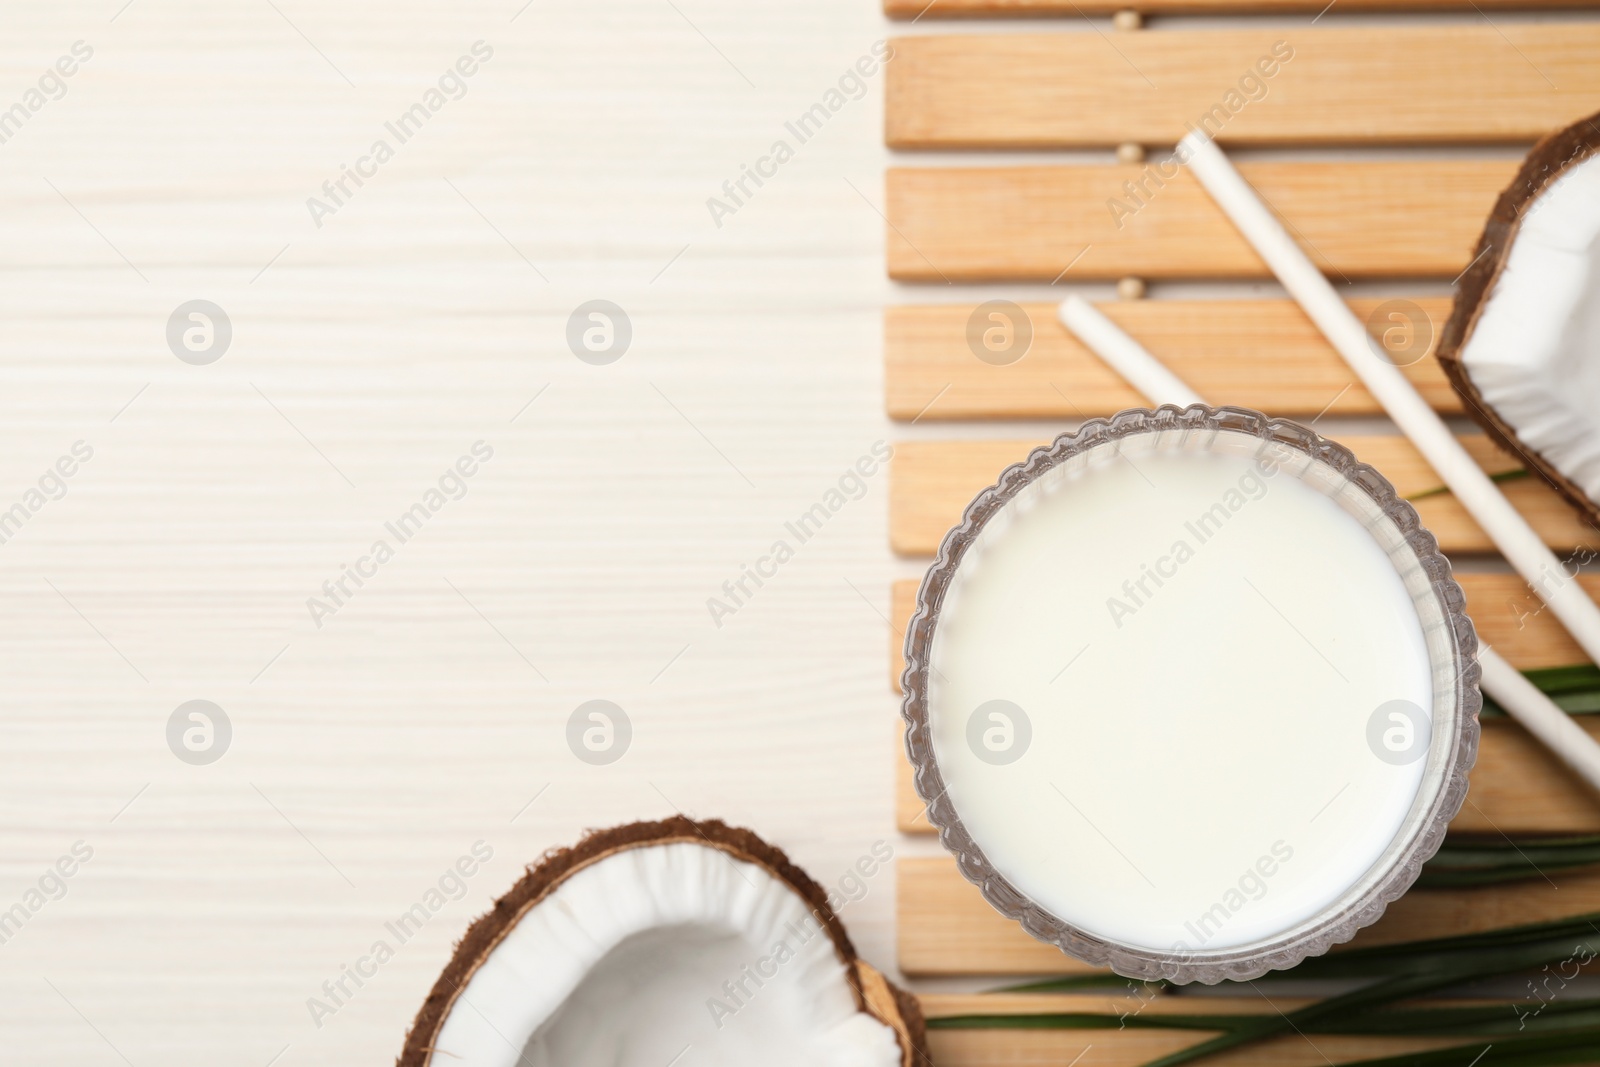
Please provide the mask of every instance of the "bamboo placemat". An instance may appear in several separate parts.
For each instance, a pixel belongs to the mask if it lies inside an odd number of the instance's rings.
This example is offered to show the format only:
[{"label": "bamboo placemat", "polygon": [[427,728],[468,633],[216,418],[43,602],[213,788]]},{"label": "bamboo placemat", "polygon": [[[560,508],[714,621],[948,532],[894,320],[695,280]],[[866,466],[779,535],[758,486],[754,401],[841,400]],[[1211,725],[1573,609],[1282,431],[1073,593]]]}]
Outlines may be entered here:
[{"label": "bamboo placemat", "polygon": [[[1220,141],[1293,150],[1331,146],[1448,146],[1429,155],[1246,160],[1240,166],[1318,265],[1336,281],[1393,281],[1394,293],[1351,301],[1380,330],[1393,320],[1382,305],[1400,300],[1422,330],[1404,370],[1433,407],[1448,416],[1464,413],[1431,356],[1450,301],[1416,294],[1448,284],[1468,265],[1485,216],[1518,165],[1465,147],[1492,143],[1518,146],[1600,107],[1600,24],[1566,20],[1514,24],[1482,15],[1484,10],[1600,6],[1593,3],[1341,2],[1340,10],[1476,11],[1479,24],[1416,22],[1334,26],[1304,20],[1126,32],[971,32],[951,21],[936,35],[897,38],[887,81],[886,137],[892,147],[920,150],[886,175],[888,273],[910,283],[990,283],[990,293],[956,303],[926,302],[888,309],[885,322],[885,402],[891,418],[922,425],[994,419],[991,434],[901,439],[891,468],[890,541],[900,555],[927,559],[975,493],[1042,441],[1006,433],[1004,419],[1088,419],[1143,401],[1056,323],[1054,303],[1024,300],[1005,284],[1138,279],[1217,282],[1267,280],[1266,267],[1186,173],[1161,166],[1187,122],[1198,121],[1277,40],[1292,41],[1293,56],[1220,126]],[[1298,308],[1282,298],[1117,301],[1102,308],[1206,396],[1301,419],[1382,414]],[[899,965],[911,977],[1081,974],[1088,969],[994,913],[946,856],[901,859],[898,872]],[[1477,833],[1600,833],[1600,803],[1512,721],[1487,719],[1468,803],[1451,829]],[[1600,870],[1477,888],[1412,890],[1354,945],[1448,936],[1600,910]],[[1110,1028],[1103,1030],[934,1030],[933,1051],[940,1064],[1138,1064],[1202,1039],[1198,1032]],[[1460,573],[1478,632],[1520,669],[1576,665],[1587,659],[1514,574]],[[1493,554],[1493,546],[1405,438],[1377,431],[1340,438],[1414,502],[1448,553]],[[1315,1047],[1301,1040],[1276,1040],[1207,1061],[1222,1064],[1322,1064],[1433,1048],[1465,1040],[1319,1036]],[[884,0],[889,15],[907,19],[1058,15],[1075,22],[1128,5],[1036,0]],[[1504,490],[1555,549],[1600,545],[1600,536],[1539,480],[1512,475]],[[1033,336],[1025,355],[1010,362],[978,359],[969,337],[984,300],[1016,300]],[[1105,998],[923,996],[930,1017],[990,1012],[1107,1011]],[[1145,13],[1320,13],[1327,0],[1155,0],[1135,6]],[[1139,162],[1016,164],[1018,149],[1145,145]],[[896,689],[917,582],[901,581],[892,588],[890,682]],[[930,833],[902,752],[897,752],[897,820],[905,834]],[[1519,463],[1474,432],[1463,443],[1490,473],[1516,472]],[[945,148],[1007,150],[1004,166],[940,158]],[[1583,578],[1584,588],[1600,596],[1600,577]],[[1600,715],[1579,720],[1600,737]]]}]

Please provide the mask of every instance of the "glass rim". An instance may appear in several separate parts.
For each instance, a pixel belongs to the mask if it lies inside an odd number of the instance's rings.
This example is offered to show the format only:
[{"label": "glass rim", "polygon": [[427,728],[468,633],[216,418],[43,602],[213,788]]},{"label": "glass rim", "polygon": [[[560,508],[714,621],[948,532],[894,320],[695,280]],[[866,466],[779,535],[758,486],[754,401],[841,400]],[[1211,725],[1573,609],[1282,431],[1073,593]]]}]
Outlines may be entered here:
[{"label": "glass rim", "polygon": [[[1196,406],[1127,409],[1107,419],[1090,420],[1009,467],[968,505],[960,522],[947,533],[918,590],[916,609],[905,635],[905,667],[901,676],[906,750],[927,816],[963,874],[998,912],[1020,923],[1028,934],[1076,958],[1136,978],[1212,984],[1225,980],[1244,980],[1289,967],[1347,940],[1379,919],[1389,904],[1406,892],[1441,845],[1448,825],[1464,802],[1478,744],[1481,700],[1476,632],[1465,611],[1465,597],[1433,535],[1423,525],[1414,507],[1374,468],[1359,461],[1349,449],[1292,420],[1272,418],[1251,408]],[[1064,463],[1097,448],[1142,435],[1240,433],[1291,450],[1333,470],[1377,508],[1415,558],[1441,613],[1453,700],[1442,709],[1436,695],[1428,763],[1411,813],[1378,862],[1324,909],[1275,936],[1246,945],[1213,951],[1160,951],[1110,940],[1059,918],[1023,894],[989,860],[967,830],[946,791],[927,720],[930,653],[944,598],[965,554],[989,521],[1023,490]],[[1430,662],[1430,671],[1438,678],[1440,663]]]}]

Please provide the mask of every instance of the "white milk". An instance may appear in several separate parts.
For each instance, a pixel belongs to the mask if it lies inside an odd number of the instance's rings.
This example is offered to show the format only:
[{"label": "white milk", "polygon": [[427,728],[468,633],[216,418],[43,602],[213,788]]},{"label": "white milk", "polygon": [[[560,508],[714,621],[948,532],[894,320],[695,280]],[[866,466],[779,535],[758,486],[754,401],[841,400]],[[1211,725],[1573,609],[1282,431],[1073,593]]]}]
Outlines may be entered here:
[{"label": "white milk", "polygon": [[[1055,916],[1103,938],[1143,949],[1209,951],[1259,943],[1311,919],[1363,879],[1401,830],[1422,783],[1434,688],[1419,610],[1393,562],[1358,520],[1296,471],[1307,463],[1298,455],[1263,477],[1245,436],[1233,434],[1234,450],[1100,450],[1084,470],[1057,468],[1026,489],[986,526],[952,580],[933,638],[928,707],[934,751],[956,811],[977,844],[1014,886]],[[1419,708],[1422,747],[1412,762],[1385,761],[1369,743],[1369,722],[1381,706],[1398,699]],[[983,715],[972,746],[968,726],[975,709],[994,699],[1012,702],[1026,715],[1032,736],[1015,762],[994,764],[1020,749],[1021,724]],[[1346,485],[1348,506],[1376,509]],[[1409,743],[1403,732],[1385,735],[1391,750]]]}]

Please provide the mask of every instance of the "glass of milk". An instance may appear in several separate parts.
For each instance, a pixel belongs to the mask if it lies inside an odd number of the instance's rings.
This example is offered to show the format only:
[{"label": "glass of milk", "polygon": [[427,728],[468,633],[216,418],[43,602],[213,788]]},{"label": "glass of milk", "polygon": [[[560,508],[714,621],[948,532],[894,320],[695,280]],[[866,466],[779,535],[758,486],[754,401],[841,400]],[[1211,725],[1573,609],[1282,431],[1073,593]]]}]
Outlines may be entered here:
[{"label": "glass of milk", "polygon": [[906,645],[904,717],[917,788],[963,872],[998,910],[1072,955],[1134,977],[1207,982],[1256,977],[1348,940],[1410,886],[1462,803],[1478,740],[1476,638],[1448,562],[1411,508],[1375,470],[1304,426],[1241,408],[1133,410],[1086,424],[1007,470],[970,505],[923,582]]}]

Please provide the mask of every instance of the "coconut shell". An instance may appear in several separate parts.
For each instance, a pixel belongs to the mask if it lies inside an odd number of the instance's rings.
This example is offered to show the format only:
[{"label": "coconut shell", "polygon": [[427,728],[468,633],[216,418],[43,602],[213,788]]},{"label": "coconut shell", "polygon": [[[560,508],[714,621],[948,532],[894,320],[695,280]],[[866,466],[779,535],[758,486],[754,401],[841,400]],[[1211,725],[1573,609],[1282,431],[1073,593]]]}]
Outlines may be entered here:
[{"label": "coconut shell", "polygon": [[1600,112],[1541,140],[1529,154],[1510,186],[1501,193],[1480,237],[1473,262],[1458,283],[1451,315],[1443,329],[1436,354],[1446,375],[1472,417],[1497,443],[1518,457],[1582,513],[1591,525],[1600,526],[1600,504],[1588,498],[1581,488],[1520,439],[1515,429],[1484,399],[1459,357],[1473,332],[1509,256],[1524,214],[1540,194],[1567,170],[1600,152]]},{"label": "coconut shell", "polygon": [[859,957],[841,922],[828,904],[826,892],[782,852],[747,829],[731,827],[718,820],[697,821],[679,815],[665,820],[634,823],[589,833],[575,846],[553,850],[528,868],[520,880],[469,927],[411,1025],[396,1067],[429,1067],[434,1042],[457,997],[480,966],[523,916],[570,876],[592,864],[626,849],[685,842],[716,848],[737,859],[759,865],[805,900],[832,942],[837,956],[845,965],[859,1008],[894,1031],[902,1052],[902,1067],[921,1067],[932,1062],[927,1050],[926,1025],[915,997],[895,986]]}]

